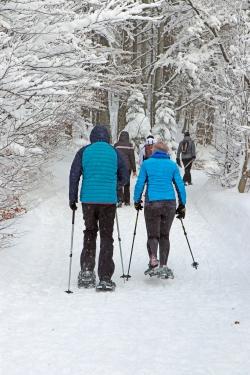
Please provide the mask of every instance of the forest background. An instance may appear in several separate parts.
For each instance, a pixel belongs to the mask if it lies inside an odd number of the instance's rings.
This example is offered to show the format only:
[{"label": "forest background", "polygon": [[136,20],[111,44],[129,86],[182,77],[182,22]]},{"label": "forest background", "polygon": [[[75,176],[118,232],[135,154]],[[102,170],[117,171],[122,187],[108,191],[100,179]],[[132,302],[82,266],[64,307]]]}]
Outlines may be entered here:
[{"label": "forest background", "polygon": [[[56,155],[61,148],[76,139],[87,142],[89,134],[95,124],[106,124],[110,129],[114,143],[122,129],[128,130],[136,150],[150,132],[168,143],[174,158],[178,140],[177,134],[189,130],[198,147],[196,168],[202,168],[226,188],[237,188],[240,193],[247,192],[250,173],[249,127],[250,57],[250,2],[233,0],[171,0],[167,1],[95,0],[81,2],[74,0],[34,0],[12,1],[2,0],[0,4],[0,246],[6,246],[12,234],[8,229],[9,220],[26,211],[27,205],[23,199],[24,195],[38,184],[45,163]],[[209,164],[203,161],[204,154],[209,155]]]}]

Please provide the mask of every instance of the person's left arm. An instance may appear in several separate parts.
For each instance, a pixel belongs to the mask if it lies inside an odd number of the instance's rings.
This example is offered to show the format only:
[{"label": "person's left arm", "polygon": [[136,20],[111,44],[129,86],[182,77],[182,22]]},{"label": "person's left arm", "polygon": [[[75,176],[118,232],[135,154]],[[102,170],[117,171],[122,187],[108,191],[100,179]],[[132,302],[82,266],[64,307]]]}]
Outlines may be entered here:
[{"label": "person's left arm", "polygon": [[139,176],[138,175],[137,181],[135,186],[134,195],[134,201],[135,203],[139,203],[141,200],[141,198],[144,188],[147,178],[147,172],[145,167],[145,163],[143,163],[140,169]]}]

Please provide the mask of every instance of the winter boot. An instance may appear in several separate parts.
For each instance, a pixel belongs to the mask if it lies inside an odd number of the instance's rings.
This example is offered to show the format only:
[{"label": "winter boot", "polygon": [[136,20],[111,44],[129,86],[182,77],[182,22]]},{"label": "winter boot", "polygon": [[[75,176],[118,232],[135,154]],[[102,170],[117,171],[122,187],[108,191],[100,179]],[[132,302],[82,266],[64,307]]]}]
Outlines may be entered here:
[{"label": "winter boot", "polygon": [[96,291],[114,291],[116,286],[116,285],[112,280],[105,279],[103,280],[99,280],[101,281],[97,284],[96,288]]},{"label": "winter boot", "polygon": [[78,288],[94,288],[96,285],[96,277],[94,271],[90,271],[86,270],[87,271],[82,270],[79,272],[78,279]]}]

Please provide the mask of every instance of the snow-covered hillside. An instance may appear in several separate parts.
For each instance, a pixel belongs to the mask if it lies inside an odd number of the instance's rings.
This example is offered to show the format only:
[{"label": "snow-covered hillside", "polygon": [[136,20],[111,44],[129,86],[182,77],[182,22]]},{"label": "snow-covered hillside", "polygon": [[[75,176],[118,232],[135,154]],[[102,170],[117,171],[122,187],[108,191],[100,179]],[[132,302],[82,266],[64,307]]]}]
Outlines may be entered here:
[{"label": "snow-covered hillside", "polygon": [[[21,235],[15,246],[1,251],[0,274],[0,372],[4,375],[153,375],[250,375],[250,301],[249,233],[250,197],[229,191],[221,191],[210,183],[202,172],[194,172],[194,185],[188,188],[187,216],[184,222],[195,257],[200,264],[197,271],[191,267],[192,261],[179,220],[174,221],[171,238],[171,249],[169,265],[175,272],[175,280],[148,279],[143,273],[147,266],[146,235],[143,214],[140,213],[131,271],[132,278],[125,283],[120,279],[121,269],[117,235],[115,230],[115,254],[116,268],[114,277],[117,287],[115,293],[97,293],[93,290],[77,290],[77,278],[82,241],[83,222],[80,206],[77,211],[73,256],[72,287],[74,294],[63,293],[67,286],[71,224],[71,212],[68,206],[68,172],[74,152],[70,152],[54,165],[55,178],[48,184],[41,184],[41,188],[36,194],[38,205],[17,221],[17,229]],[[118,210],[124,260],[127,269],[136,215],[134,207],[126,207]]]}]

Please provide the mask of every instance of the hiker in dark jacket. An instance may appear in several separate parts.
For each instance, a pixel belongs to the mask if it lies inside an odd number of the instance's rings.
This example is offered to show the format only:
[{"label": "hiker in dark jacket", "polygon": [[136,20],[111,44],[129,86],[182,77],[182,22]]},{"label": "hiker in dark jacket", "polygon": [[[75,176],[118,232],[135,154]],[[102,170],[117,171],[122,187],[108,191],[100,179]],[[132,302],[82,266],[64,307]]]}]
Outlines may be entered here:
[{"label": "hiker in dark jacket", "polygon": [[129,142],[129,133],[126,131],[122,131],[120,134],[119,139],[117,143],[115,143],[114,147],[120,152],[126,164],[129,174],[129,180],[127,184],[123,186],[119,185],[118,190],[118,207],[121,207],[123,202],[126,205],[130,205],[130,178],[131,172],[133,172],[133,176],[136,176],[136,169],[135,158],[134,149],[133,145]]},{"label": "hiker in dark jacket", "polygon": [[80,259],[81,270],[78,277],[78,287],[95,287],[95,272],[96,242],[98,227],[100,231],[100,249],[98,267],[98,275],[101,282],[97,285],[97,289],[106,289],[113,290],[115,285],[111,279],[114,271],[113,252],[113,229],[116,210],[117,198],[117,184],[124,185],[128,182],[128,173],[124,162],[118,151],[114,147],[109,144],[110,139],[107,127],[98,125],[93,128],[90,135],[90,140],[91,144],[80,149],[76,154],[71,167],[69,185],[69,203],[72,210],[77,210],[76,204],[78,201],[78,188],[80,179],[82,176],[82,182],[80,196],[80,201],[82,204],[83,216],[85,224],[83,248]]},{"label": "hiker in dark jacket", "polygon": [[[157,142],[153,148],[153,153],[151,157],[143,162],[136,184],[134,194],[135,209],[140,210],[143,208],[141,204],[141,199],[145,184],[146,185],[145,204],[144,213],[148,237],[147,246],[149,257],[149,268],[145,271],[145,275],[156,275],[155,270],[157,268],[157,275],[163,278],[173,277],[173,273],[167,266],[170,246],[169,235],[173,220],[176,213],[183,219],[185,215],[186,194],[184,184],[179,172],[179,169],[176,163],[170,159],[167,146],[162,142]],[[178,196],[179,204],[176,211],[176,200],[174,186]],[[158,269],[157,253],[159,244],[160,266]]]},{"label": "hiker in dark jacket", "polygon": [[192,184],[191,173],[192,164],[196,157],[196,153],[194,141],[190,138],[190,134],[188,131],[184,133],[184,138],[179,144],[177,152],[177,156],[176,160],[177,164],[181,167],[181,165],[180,158],[181,158],[184,168],[184,173],[183,180],[185,184],[186,185],[190,185]]}]

